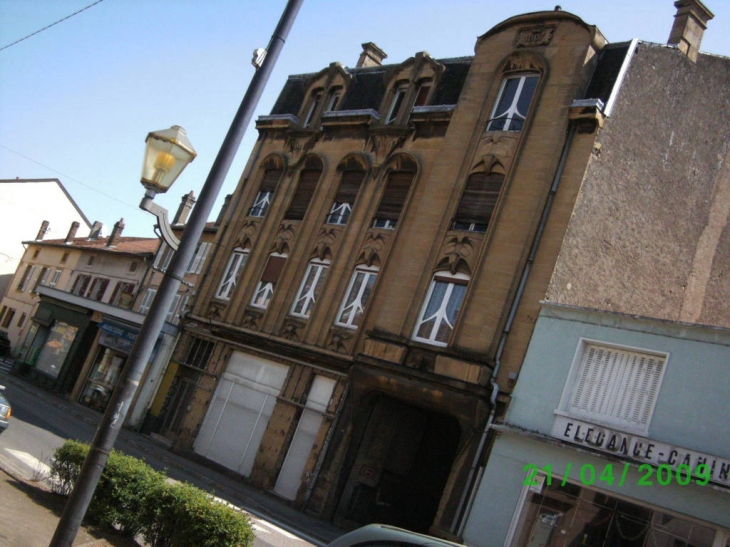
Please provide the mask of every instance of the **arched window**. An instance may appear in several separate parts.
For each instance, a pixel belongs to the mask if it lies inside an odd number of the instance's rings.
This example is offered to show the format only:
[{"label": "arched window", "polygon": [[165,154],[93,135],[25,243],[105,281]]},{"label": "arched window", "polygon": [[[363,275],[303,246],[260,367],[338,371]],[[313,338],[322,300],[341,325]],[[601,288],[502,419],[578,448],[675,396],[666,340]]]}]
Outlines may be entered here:
[{"label": "arched window", "polygon": [[230,257],[215,296],[221,299],[228,300],[230,297],[236,285],[242,270],[246,263],[249,255],[249,249],[235,248]]},{"label": "arched window", "polygon": [[343,172],[337,194],[326,220],[328,224],[342,225],[346,224],[351,212],[361,184],[365,176],[365,172],[357,162],[350,161]]},{"label": "arched window", "polygon": [[493,110],[486,131],[521,131],[523,126],[540,77],[535,74],[524,74],[506,77],[502,83],[498,99]]},{"label": "arched window", "polygon": [[415,167],[410,160],[400,160],[402,165],[390,171],[387,177],[387,183],[373,222],[373,227],[391,229],[395,228],[402,209],[405,203],[411,185],[415,176]]},{"label": "arched window", "polygon": [[287,254],[272,253],[269,257],[259,282],[258,283],[252,299],[251,304],[256,307],[266,309],[273,295],[273,294],[287,259]]},{"label": "arched window", "polygon": [[452,229],[457,230],[479,232],[484,233],[488,226],[501,190],[504,179],[504,175],[497,173],[474,172],[470,175],[468,179],[452,224]]},{"label": "arched window", "polygon": [[299,181],[291,203],[286,213],[284,218],[288,220],[303,220],[322,173],[322,163],[317,157],[309,157],[299,175]]},{"label": "arched window", "polygon": [[283,173],[283,169],[277,168],[269,168],[264,171],[264,175],[260,187],[253,204],[249,211],[249,216],[256,217],[264,217],[270,205],[277,185]]},{"label": "arched window", "polygon": [[363,315],[377,278],[378,271],[378,267],[370,267],[362,265],[355,268],[339,311],[335,323],[340,326],[355,329],[360,325]]},{"label": "arched window", "polygon": [[438,272],[433,278],[427,295],[422,307],[413,335],[414,340],[438,346],[446,346],[453,331],[466,291],[469,279],[467,275],[458,273],[453,275],[447,272]]},{"label": "arched window", "polygon": [[292,307],[291,314],[300,317],[309,317],[324,284],[329,266],[329,260],[312,260],[309,264]]}]

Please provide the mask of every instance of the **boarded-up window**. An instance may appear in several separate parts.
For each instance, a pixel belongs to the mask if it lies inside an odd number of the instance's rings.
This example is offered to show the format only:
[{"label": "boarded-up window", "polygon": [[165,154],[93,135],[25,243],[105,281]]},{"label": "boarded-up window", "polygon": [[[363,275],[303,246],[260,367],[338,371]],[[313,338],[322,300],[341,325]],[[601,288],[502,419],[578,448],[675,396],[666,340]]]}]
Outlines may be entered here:
[{"label": "boarded-up window", "polygon": [[388,176],[388,181],[377,211],[373,225],[377,227],[394,229],[397,222],[407,197],[414,176],[414,172],[408,171],[393,171]]},{"label": "boarded-up window", "polygon": [[288,210],[285,215],[285,219],[292,220],[301,220],[303,219],[313,195],[322,172],[320,169],[306,169],[301,171],[297,187],[291,203]]},{"label": "boarded-up window", "polygon": [[451,229],[478,232],[485,232],[489,224],[504,181],[504,175],[496,173],[489,173],[480,172],[473,173],[469,176]]}]

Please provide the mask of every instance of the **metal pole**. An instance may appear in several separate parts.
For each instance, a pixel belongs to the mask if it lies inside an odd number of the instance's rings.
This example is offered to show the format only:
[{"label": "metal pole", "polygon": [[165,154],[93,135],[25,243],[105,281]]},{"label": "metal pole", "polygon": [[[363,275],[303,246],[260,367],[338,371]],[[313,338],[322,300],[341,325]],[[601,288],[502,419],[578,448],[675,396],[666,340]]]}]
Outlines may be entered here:
[{"label": "metal pole", "polygon": [[253,113],[295,19],[303,0],[289,0],[271,39],[265,59],[253,77],[237,113],[233,120],[183,233],[179,248],[173,257],[131,351],[119,382],[110,400],[73,490],[70,496],[49,547],[71,547],[76,536],[114,444],[119,433],[162,328],[165,319],[213,207],[214,203],[234,158]]}]

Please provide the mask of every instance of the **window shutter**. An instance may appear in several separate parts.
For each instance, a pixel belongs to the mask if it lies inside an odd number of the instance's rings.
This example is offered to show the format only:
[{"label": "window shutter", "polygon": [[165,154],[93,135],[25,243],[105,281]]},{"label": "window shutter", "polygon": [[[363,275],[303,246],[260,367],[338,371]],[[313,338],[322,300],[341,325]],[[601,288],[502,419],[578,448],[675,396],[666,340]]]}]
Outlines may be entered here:
[{"label": "window shutter", "polygon": [[272,283],[276,284],[280,276],[286,261],[286,256],[270,256],[261,277],[261,282],[266,283]]},{"label": "window shutter", "polygon": [[298,185],[291,203],[284,219],[293,220],[302,220],[307,210],[322,172],[319,170],[303,170],[300,175]]},{"label": "window shutter", "polygon": [[503,184],[504,175],[493,173],[472,173],[468,179],[454,221],[462,223],[469,223],[488,224],[492,215]]},{"label": "window shutter", "polygon": [[276,169],[271,169],[265,171],[263,179],[259,191],[264,192],[274,192],[278,183],[284,171]]},{"label": "window shutter", "polygon": [[397,221],[406,199],[415,173],[408,171],[394,171],[389,174],[387,184],[376,215],[378,219]]},{"label": "window shutter", "polygon": [[335,201],[337,203],[347,203],[351,205],[354,203],[356,197],[365,174],[363,171],[344,171]]}]

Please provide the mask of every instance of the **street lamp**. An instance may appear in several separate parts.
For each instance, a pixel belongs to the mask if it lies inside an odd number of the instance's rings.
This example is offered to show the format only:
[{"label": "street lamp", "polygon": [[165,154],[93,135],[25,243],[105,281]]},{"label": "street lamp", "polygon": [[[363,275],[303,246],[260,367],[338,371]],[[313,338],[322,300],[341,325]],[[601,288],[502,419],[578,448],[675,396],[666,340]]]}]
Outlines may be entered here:
[{"label": "street lamp", "polygon": [[182,127],[175,125],[169,129],[150,132],[146,139],[146,147],[141,178],[141,183],[146,189],[145,196],[140,204],[140,208],[155,215],[158,221],[158,225],[162,239],[173,251],[177,251],[180,243],[172,231],[167,215],[169,211],[152,202],[158,193],[164,193],[169,189],[185,167],[194,160],[197,154],[188,139],[185,131]]},{"label": "street lamp", "polygon": [[[98,428],[49,547],[72,547],[84,516],[142,378],[167,315],[207,221],[258,102],[295,19],[303,0],[289,0],[272,36],[261,65],[256,71],[227,133],[200,193],[200,197],[191,213],[178,247],[172,258],[144,320]],[[140,206],[144,209],[151,204],[156,193],[162,191],[164,182],[172,178],[173,172],[180,173],[185,166],[176,162],[188,156],[187,164],[196,156],[180,128],[173,127],[169,130],[151,133],[147,139],[148,148],[154,149],[145,156],[143,182],[147,191],[145,198]]]}]

